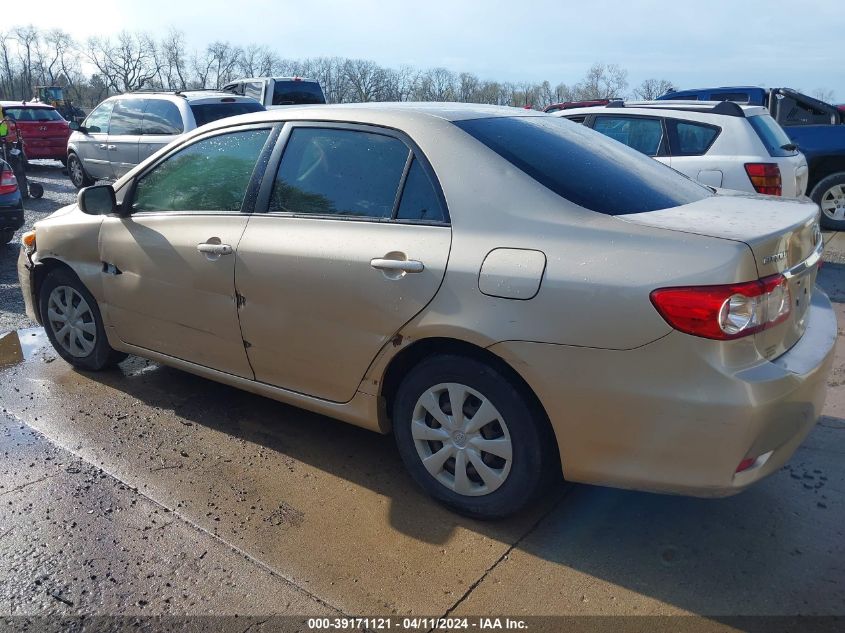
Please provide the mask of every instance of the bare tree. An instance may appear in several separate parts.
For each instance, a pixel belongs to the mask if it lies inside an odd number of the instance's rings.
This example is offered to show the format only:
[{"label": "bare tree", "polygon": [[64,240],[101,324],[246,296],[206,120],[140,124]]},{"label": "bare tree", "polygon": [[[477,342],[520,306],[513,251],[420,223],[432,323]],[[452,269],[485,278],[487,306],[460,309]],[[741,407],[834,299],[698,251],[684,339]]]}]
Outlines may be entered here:
[{"label": "bare tree", "polygon": [[643,100],[653,100],[667,93],[676,89],[671,81],[664,79],[655,79],[651,78],[643,81],[633,92],[635,98]]},{"label": "bare tree", "polygon": [[349,82],[352,94],[356,101],[363,102],[382,100],[383,96],[387,91],[387,72],[374,62],[360,59],[352,59],[345,62],[343,69],[344,77]]},{"label": "bare tree", "polygon": [[818,88],[813,91],[812,96],[819,100],[827,103],[831,103],[835,101],[835,95],[834,91],[824,88]]},{"label": "bare tree", "polygon": [[21,98],[31,98],[31,94],[33,89],[32,81],[33,71],[33,63],[32,59],[40,38],[40,32],[31,24],[24,27],[17,27],[13,30],[14,36],[18,44],[18,56],[21,64],[20,87],[20,93]]},{"label": "bare tree", "polygon": [[127,92],[141,89],[148,85],[158,74],[160,69],[156,43],[147,35],[142,33],[134,34],[123,30],[114,41],[107,37],[93,37],[88,40],[85,55],[94,65],[111,91],[118,92]]},{"label": "bare tree", "polygon": [[575,86],[575,94],[576,100],[586,100],[619,98],[623,97],[628,84],[627,79],[627,71],[615,64],[595,63],[588,71],[584,79]]},{"label": "bare tree", "polygon": [[159,44],[158,49],[160,64],[159,77],[163,88],[185,90],[188,86],[187,63],[184,36],[182,32],[172,28]]}]

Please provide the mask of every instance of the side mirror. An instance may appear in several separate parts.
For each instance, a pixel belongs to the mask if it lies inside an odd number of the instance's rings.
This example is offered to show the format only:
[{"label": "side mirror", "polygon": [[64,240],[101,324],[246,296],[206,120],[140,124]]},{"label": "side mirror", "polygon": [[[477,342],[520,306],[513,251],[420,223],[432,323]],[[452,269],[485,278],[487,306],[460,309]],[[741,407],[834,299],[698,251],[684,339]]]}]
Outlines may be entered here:
[{"label": "side mirror", "polygon": [[117,212],[117,206],[115,192],[111,185],[97,185],[84,188],[78,192],[77,202],[80,209],[84,213],[91,215],[105,215]]},{"label": "side mirror", "polygon": [[80,123],[74,120],[70,120],[68,124],[69,129],[73,131],[80,131],[81,129]]}]

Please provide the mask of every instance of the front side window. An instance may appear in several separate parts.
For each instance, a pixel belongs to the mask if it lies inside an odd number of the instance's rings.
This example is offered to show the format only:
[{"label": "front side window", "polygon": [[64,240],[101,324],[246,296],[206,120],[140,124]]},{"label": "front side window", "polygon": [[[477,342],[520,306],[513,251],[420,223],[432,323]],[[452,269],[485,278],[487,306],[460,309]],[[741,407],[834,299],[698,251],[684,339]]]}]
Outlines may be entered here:
[{"label": "front side window", "polygon": [[673,156],[700,156],[705,154],[720,133],[720,129],[714,126],[677,120],[671,120],[667,122],[675,134],[669,136],[675,141],[671,150]]},{"label": "front side window", "polygon": [[168,101],[156,99],[150,99],[147,103],[146,109],[143,116],[143,124],[142,129],[144,135],[174,135],[181,134],[184,130],[182,119],[179,109],[176,105]]},{"label": "front side window", "polygon": [[146,104],[145,100],[141,99],[123,99],[118,101],[113,110],[109,126],[109,135],[138,135],[142,133],[143,115]]},{"label": "front side window", "polygon": [[270,133],[269,129],[226,133],[201,140],[170,156],[139,178],[136,184],[132,212],[162,212],[195,211],[240,212],[257,161]]},{"label": "front side window", "polygon": [[115,105],[115,101],[106,101],[93,110],[84,121],[83,126],[89,133],[107,133],[109,126],[109,120]]},{"label": "front side window", "polygon": [[663,137],[663,130],[661,120],[650,118],[618,117],[601,115],[596,117],[594,125],[595,130],[649,156],[657,156]]},{"label": "front side window", "polygon": [[275,181],[269,211],[302,214],[391,218],[397,193],[410,150],[401,140],[387,135],[352,130],[302,127],[294,129],[286,146]]}]

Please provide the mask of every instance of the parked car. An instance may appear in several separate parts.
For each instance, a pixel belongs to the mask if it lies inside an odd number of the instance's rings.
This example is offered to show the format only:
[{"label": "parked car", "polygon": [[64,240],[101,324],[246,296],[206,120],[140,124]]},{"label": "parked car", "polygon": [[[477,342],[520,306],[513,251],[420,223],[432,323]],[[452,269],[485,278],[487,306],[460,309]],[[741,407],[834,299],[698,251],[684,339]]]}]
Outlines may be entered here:
[{"label": "parked car", "polygon": [[15,121],[23,142],[23,148],[26,159],[51,159],[66,162],[68,139],[71,133],[68,122],[64,119],[54,107],[44,104],[28,102],[14,102],[4,101],[0,103],[6,117]]},{"label": "parked car", "polygon": [[326,100],[322,88],[317,80],[293,76],[295,77],[264,77],[241,79],[227,84],[223,89],[234,94],[251,97],[257,100],[268,108],[288,106],[292,105],[325,104]]},{"label": "parked car", "polygon": [[67,162],[70,179],[77,188],[92,185],[96,180],[119,178],[145,159],[185,132],[222,118],[265,110],[262,105],[249,97],[234,96],[220,91],[200,91],[175,92],[144,92],[128,93],[106,99],[87,116],[82,124],[71,123],[70,128],[74,130],[67,144]]},{"label": "parked car", "polygon": [[575,109],[585,107],[606,105],[610,103],[610,99],[600,99],[596,100],[571,102],[565,102],[552,104],[544,108],[543,112],[549,113],[564,110]]},{"label": "parked car", "polygon": [[807,161],[763,107],[740,105],[728,102],[671,102],[659,101],[625,102],[617,101],[607,106],[564,111],[557,115],[579,122],[658,160],[705,185],[742,191],[789,197],[804,196],[808,178]]},{"label": "parked car", "polygon": [[661,100],[689,99],[731,101],[767,107],[774,118],[784,129],[789,138],[805,155],[809,165],[809,177],[807,190],[811,199],[821,206],[822,212],[822,225],[832,230],[845,230],[845,124],[845,113],[835,106],[788,88],[778,88],[768,89],[750,86],[675,91],[662,96]]},{"label": "parked car", "polygon": [[59,355],[77,368],[98,371],[134,354],[384,433],[393,433],[402,459],[417,484],[448,506],[475,517],[497,517],[518,511],[561,473],[572,481],[707,496],[729,495],[780,469],[813,426],[822,409],[838,326],[830,301],[814,284],[823,247],[816,204],[752,195],[721,195],[584,126],[538,112],[468,104],[358,104],[278,110],[221,121],[187,135],[113,184],[83,189],[77,203],[36,224],[17,265],[28,314],[43,324]]},{"label": "parked car", "polygon": [[21,193],[13,170],[7,162],[0,160],[0,245],[4,245],[12,241],[15,232],[24,225],[24,212]]}]

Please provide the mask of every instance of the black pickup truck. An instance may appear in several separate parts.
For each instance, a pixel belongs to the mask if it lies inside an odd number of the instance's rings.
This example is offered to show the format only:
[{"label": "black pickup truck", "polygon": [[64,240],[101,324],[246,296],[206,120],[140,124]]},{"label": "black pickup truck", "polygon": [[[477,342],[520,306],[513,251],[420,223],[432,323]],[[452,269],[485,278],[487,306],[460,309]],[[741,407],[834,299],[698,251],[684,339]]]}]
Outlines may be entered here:
[{"label": "black pickup truck", "polygon": [[845,112],[836,107],[788,88],[778,88],[768,89],[750,86],[740,86],[676,91],[660,96],[661,100],[733,101],[743,103],[766,106],[793,142],[806,157],[809,167],[808,196],[822,208],[822,223],[825,228],[845,231],[845,123]]}]

